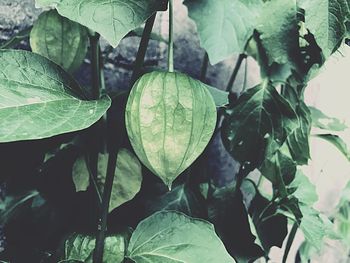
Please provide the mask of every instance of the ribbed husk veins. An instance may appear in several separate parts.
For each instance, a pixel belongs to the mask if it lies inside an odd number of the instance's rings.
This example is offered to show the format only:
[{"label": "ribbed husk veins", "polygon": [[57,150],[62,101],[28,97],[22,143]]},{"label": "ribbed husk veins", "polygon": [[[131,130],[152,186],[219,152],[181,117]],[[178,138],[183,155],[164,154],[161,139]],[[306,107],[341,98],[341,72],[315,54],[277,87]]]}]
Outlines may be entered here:
[{"label": "ribbed husk veins", "polygon": [[193,163],[197,157],[201,154],[208,143],[214,131],[217,117],[215,104],[212,97],[204,84],[181,73],[157,72],[153,72],[145,75],[138,80],[133,87],[129,96],[126,108],[126,124],[128,135],[135,152],[144,165],[163,180],[166,185],[170,188],[174,179]]}]

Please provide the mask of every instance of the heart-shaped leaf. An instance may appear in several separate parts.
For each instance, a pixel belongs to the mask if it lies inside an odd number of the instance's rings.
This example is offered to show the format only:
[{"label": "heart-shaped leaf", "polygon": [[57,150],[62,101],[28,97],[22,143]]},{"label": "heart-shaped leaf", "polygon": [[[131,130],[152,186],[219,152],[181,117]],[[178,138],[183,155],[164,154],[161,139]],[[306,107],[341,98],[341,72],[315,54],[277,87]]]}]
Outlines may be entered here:
[{"label": "heart-shaped leaf", "polygon": [[350,12],[348,6],[349,5],[347,1],[339,0],[310,0],[306,1],[299,1],[299,6],[305,10],[305,25],[308,30],[313,34],[318,45],[322,50],[324,57],[327,58],[339,47],[342,41],[346,34],[346,28],[345,21],[349,19]]},{"label": "heart-shaped leaf", "polygon": [[202,45],[208,53],[211,63],[215,64],[225,59],[229,56],[235,53],[242,53],[244,50],[248,39],[252,36],[259,12],[262,6],[262,0],[223,0],[219,1],[205,0],[187,0],[183,2],[188,8],[190,17],[195,21]]},{"label": "heart-shaped leaf", "polygon": [[88,101],[78,83],[60,67],[49,60],[37,54],[26,51],[12,50],[0,50],[0,57],[0,142],[5,142],[45,138],[64,133],[80,130],[88,127],[100,119],[110,106],[110,99],[104,96],[101,100]]},{"label": "heart-shaped leaf", "polygon": [[128,248],[127,257],[138,263],[174,263],[178,262],[189,263],[200,263],[204,262],[219,263],[231,263],[235,262],[228,254],[223,244],[216,234],[213,225],[203,220],[192,218],[178,212],[159,212],[142,221],[137,227],[132,235]]},{"label": "heart-shaped leaf", "polygon": [[139,27],[143,23],[156,11],[164,9],[164,1],[154,0],[82,0],[36,0],[37,7],[55,7],[60,14],[93,30],[101,34],[113,47],[117,46],[122,38],[129,32],[134,29]]}]

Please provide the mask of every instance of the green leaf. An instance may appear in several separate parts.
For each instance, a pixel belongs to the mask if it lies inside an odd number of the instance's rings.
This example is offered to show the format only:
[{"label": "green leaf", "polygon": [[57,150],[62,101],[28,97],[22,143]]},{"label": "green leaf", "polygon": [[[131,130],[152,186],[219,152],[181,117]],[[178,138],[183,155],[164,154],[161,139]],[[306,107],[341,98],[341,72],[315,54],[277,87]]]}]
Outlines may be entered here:
[{"label": "green leaf", "polygon": [[347,145],[343,139],[337,135],[331,134],[316,134],[315,136],[319,138],[323,139],[329,142],[335,146],[350,162],[350,154],[349,149]]},{"label": "green leaf", "polygon": [[293,181],[289,186],[290,188],[294,188],[296,189],[293,194],[298,200],[300,204],[301,203],[307,206],[312,206],[318,200],[318,196],[316,191],[316,187],[310,181],[300,170],[298,170]]},{"label": "green leaf", "polygon": [[214,225],[217,232],[224,243],[227,250],[235,259],[238,263],[249,262],[263,256],[264,252],[256,242],[256,237],[254,236],[250,227],[247,211],[243,202],[243,197],[241,191],[236,191],[236,184],[232,183],[224,187],[216,188],[212,196],[208,196],[208,215],[210,220]]},{"label": "green leaf", "polygon": [[[136,156],[132,154],[129,150],[123,148],[118,151],[116,170],[113,184],[109,208],[109,212],[110,212],[122,204],[134,198],[136,194],[140,191],[142,180],[142,174],[141,165]],[[84,158],[80,157],[75,163],[73,167],[73,181],[77,191],[85,191],[89,185],[89,171]],[[108,154],[99,154],[98,165],[97,185],[101,194],[103,191],[106,175],[108,159]]]},{"label": "green leaf", "polygon": [[140,223],[132,235],[128,248],[127,257],[137,263],[175,263],[179,262],[188,263],[200,263],[204,262],[219,263],[226,263],[235,262],[229,255],[221,241],[216,234],[213,225],[203,220],[192,218],[178,212],[159,212],[147,218]]},{"label": "green leaf", "polygon": [[311,122],[310,113],[308,110],[306,105],[301,101],[300,104],[296,109],[297,114],[299,118],[299,127],[288,136],[287,141],[289,148],[291,154],[294,161],[299,165],[309,164],[307,163],[310,158],[310,152],[309,139],[311,128]]},{"label": "green leaf", "polygon": [[228,97],[229,93],[225,91],[223,91],[208,85],[206,85],[206,87],[212,96],[214,100],[216,106],[219,107],[226,105],[229,103]]},{"label": "green leaf", "polygon": [[87,49],[88,37],[86,28],[66,18],[59,15],[56,10],[51,10],[42,13],[36,21],[30,34],[30,44],[33,51],[34,52],[46,57],[70,72],[74,72],[82,63],[86,55]]},{"label": "green leaf", "polygon": [[1,120],[0,129],[0,142],[5,142],[45,138],[64,133],[71,132],[87,128],[100,119],[110,106],[110,100],[107,96],[95,101],[87,101],[78,83],[58,66],[40,55],[25,51],[11,50],[0,50],[0,115]]},{"label": "green leaf", "polygon": [[146,204],[146,207],[153,213],[159,211],[165,210],[170,211],[176,211],[181,212],[189,216],[198,217],[201,215],[201,210],[203,210],[194,193],[190,190],[188,186],[184,184],[185,185],[180,185],[169,191],[160,197],[150,200],[149,204]]},{"label": "green leaf", "polygon": [[80,156],[75,162],[72,169],[72,177],[75,187],[76,192],[85,191],[87,190],[90,184],[90,180],[89,171],[87,164],[86,159],[84,156]]},{"label": "green leaf", "polygon": [[281,65],[295,61],[295,53],[299,46],[297,16],[297,10],[296,1],[275,0],[273,1],[267,1],[264,5],[260,14],[257,25],[257,29],[260,34],[260,38],[267,55],[269,65],[275,62]]},{"label": "green leaf", "polygon": [[188,7],[189,15],[196,23],[202,47],[207,50],[211,63],[215,64],[225,59],[229,56],[235,53],[240,53],[244,52],[247,41],[252,35],[262,3],[262,0],[223,0],[219,1],[203,0],[185,0],[184,4]]},{"label": "green leaf", "polygon": [[318,45],[322,50],[324,57],[327,58],[340,46],[346,33],[346,30],[344,22],[346,17],[350,13],[344,7],[341,2],[344,0],[309,0],[305,1],[299,1],[299,6],[305,10],[305,24],[307,29],[313,34]]},{"label": "green leaf", "polygon": [[[82,261],[85,263],[92,263],[93,253],[95,247],[96,239],[91,236],[79,234],[74,234],[65,241],[64,250],[64,260],[73,260]],[[112,236],[107,236],[105,240],[104,252],[103,259],[103,263],[121,263],[123,262],[126,250],[126,243],[124,235],[114,235]]]},{"label": "green leaf", "polygon": [[273,154],[285,141],[287,137],[298,125],[298,119],[290,104],[282,97],[278,93],[273,86],[263,84],[250,89],[243,93],[233,108],[227,110],[227,115],[223,123],[222,136],[225,147],[230,152],[232,156],[242,164],[247,171],[250,171],[261,166],[266,154]]},{"label": "green leaf", "polygon": [[298,127],[287,137],[287,142],[291,155],[293,159],[298,165],[302,165],[307,164],[310,157],[310,151],[309,140],[311,128],[311,114],[308,108],[304,102],[300,99],[298,97],[294,88],[288,86],[285,87],[285,91],[284,95],[291,104],[294,105],[294,109],[297,114],[299,123]]},{"label": "green leaf", "polygon": [[166,185],[170,188],[176,177],[192,164],[203,151],[209,142],[215,129],[217,115],[214,101],[205,84],[193,79],[181,73],[157,72],[153,72],[144,75],[137,81],[133,87],[129,96],[126,108],[126,127],[131,144],[137,155],[144,165],[156,175],[160,177]]},{"label": "green leaf", "polygon": [[275,188],[278,190],[281,197],[287,197],[288,193],[286,187],[286,185],[290,184],[293,180],[296,172],[296,164],[290,156],[288,148],[284,145],[271,157],[267,158],[260,169],[262,175],[272,182]]},{"label": "green leaf", "polygon": [[117,0],[113,1],[99,0],[35,0],[38,7],[55,7],[60,14],[93,30],[101,34],[113,47],[117,46],[122,38],[130,31],[137,28],[142,24],[154,13],[159,10],[163,9],[164,4],[157,0]]},{"label": "green leaf", "polygon": [[309,109],[311,113],[312,123],[312,125],[318,128],[333,131],[343,131],[348,128],[346,124],[343,122],[336,118],[328,116],[318,109],[314,107],[309,106]]}]

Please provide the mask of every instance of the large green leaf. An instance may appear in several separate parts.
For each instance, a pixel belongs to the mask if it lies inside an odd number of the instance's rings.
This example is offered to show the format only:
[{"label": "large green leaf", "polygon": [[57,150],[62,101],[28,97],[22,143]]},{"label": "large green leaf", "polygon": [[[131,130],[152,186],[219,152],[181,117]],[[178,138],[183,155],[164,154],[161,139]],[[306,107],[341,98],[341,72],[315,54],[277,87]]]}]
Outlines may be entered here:
[{"label": "large green leaf", "polygon": [[51,10],[42,13],[36,21],[30,34],[30,44],[33,51],[48,58],[61,66],[66,70],[72,72],[78,68],[82,63],[86,55],[88,37],[86,28],[66,18],[59,15],[56,10]]},{"label": "large green leaf", "polygon": [[[93,254],[95,246],[96,240],[93,236],[78,234],[74,234],[65,241],[64,250],[64,260],[74,260],[81,261],[85,263],[93,263]],[[112,236],[107,236],[105,240],[104,252],[103,259],[103,263],[119,263],[123,262],[126,250],[126,241],[124,235],[114,235]]]},{"label": "large green leaf", "polygon": [[213,225],[203,220],[192,218],[178,212],[158,212],[147,218],[140,223],[132,234],[128,248],[127,257],[138,263],[177,263],[181,262],[186,263],[200,263],[204,262],[219,263],[230,263],[235,262],[228,254],[223,244],[216,234]]},{"label": "large green leaf", "polygon": [[259,85],[246,91],[239,99],[233,108],[227,110],[227,115],[223,124],[223,129],[222,136],[225,147],[230,152],[232,156],[242,164],[248,172],[260,166],[265,158],[266,153],[272,154],[284,143],[287,137],[298,125],[298,119],[290,104],[283,98],[279,95],[275,88],[268,84],[266,85]]},{"label": "large green leaf", "polygon": [[267,55],[269,66],[274,62],[280,64],[284,64],[293,62],[295,58],[295,53],[299,46],[297,16],[297,8],[295,0],[275,0],[273,1],[267,1],[263,7],[257,25],[257,29],[260,34],[260,38]]},{"label": "large green leaf", "polygon": [[229,56],[235,53],[242,53],[248,40],[252,35],[257,19],[258,14],[262,5],[262,0],[223,0],[219,1],[205,0],[187,0],[183,3],[188,7],[189,15],[196,23],[202,45],[208,53],[211,63],[215,64],[225,59]]},{"label": "large green leaf", "polygon": [[83,129],[88,127],[101,118],[110,105],[110,100],[107,96],[99,100],[91,101],[87,101],[78,83],[60,67],[40,55],[25,51],[5,50],[0,50],[0,116],[1,120],[0,129],[0,142],[4,142],[45,138],[60,134]]},{"label": "large green leaf", "polygon": [[309,106],[309,109],[311,113],[312,123],[312,125],[318,128],[333,131],[343,131],[348,128],[346,124],[338,119],[333,117],[330,117],[325,114],[320,110],[314,107]]},{"label": "large green leaf", "polygon": [[163,9],[164,5],[161,1],[155,0],[73,0],[35,0],[38,7],[46,7],[50,6],[55,7],[60,14],[89,28],[101,34],[113,47],[117,46],[122,38],[130,31],[137,28],[151,16],[155,12],[158,10]]},{"label": "large green leaf", "polygon": [[137,81],[133,87],[129,96],[126,108],[126,126],[129,138],[134,149],[137,155],[144,165],[156,175],[160,177],[166,185],[170,188],[175,178],[191,165],[203,151],[209,142],[213,134],[215,128],[217,115],[214,101],[205,84],[186,75],[181,73],[157,72],[153,72],[144,75]]},{"label": "large green leaf", "polygon": [[[123,148],[118,151],[117,162],[114,180],[112,190],[109,208],[110,212],[122,204],[134,198],[141,188],[142,176],[141,165],[136,156],[126,149]],[[77,191],[85,191],[89,185],[89,171],[84,158],[80,157],[75,163],[73,167],[73,181]],[[100,193],[103,193],[104,184],[106,175],[108,160],[108,154],[100,154],[99,156],[97,182],[96,181]]]},{"label": "large green leaf", "polygon": [[350,14],[348,9],[346,8],[348,4],[347,4],[346,0],[305,0],[303,1],[299,1],[299,6],[305,10],[305,23],[306,27],[314,36],[317,43],[322,50],[324,56],[327,58],[339,47],[346,33],[346,28],[344,23],[346,19],[346,17]]}]

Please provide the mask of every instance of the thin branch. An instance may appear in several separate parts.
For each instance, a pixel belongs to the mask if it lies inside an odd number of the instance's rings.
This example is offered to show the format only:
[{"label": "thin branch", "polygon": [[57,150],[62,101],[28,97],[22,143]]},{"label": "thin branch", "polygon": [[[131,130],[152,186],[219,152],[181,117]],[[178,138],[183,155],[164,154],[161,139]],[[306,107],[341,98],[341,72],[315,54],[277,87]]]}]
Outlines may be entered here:
[{"label": "thin branch", "polygon": [[203,82],[205,82],[208,68],[209,64],[209,59],[208,54],[209,53],[205,52],[202,63],[201,69],[200,76],[199,80]]},{"label": "thin branch", "polygon": [[168,71],[170,72],[174,72],[174,43],[173,36],[174,38],[173,27],[174,23],[173,10],[173,0],[169,0],[169,9],[168,7],[169,15],[169,32],[168,51]]},{"label": "thin branch", "polygon": [[98,222],[98,231],[96,239],[96,244],[94,254],[94,263],[98,263],[103,262],[104,243],[107,230],[107,223],[109,207],[110,200],[115,174],[116,163],[117,159],[117,155],[116,156],[115,152],[109,154],[107,170],[106,178],[104,186],[102,201],[101,211],[101,215]]},{"label": "thin branch", "polygon": [[247,55],[243,53],[241,54],[240,54],[237,61],[232,74],[228,83],[227,88],[226,86],[226,91],[231,92],[232,92],[233,85],[235,81],[238,74],[240,68],[243,61],[243,60],[247,58]]},{"label": "thin branch", "polygon": [[291,232],[289,234],[284,253],[282,263],[286,263],[287,261],[288,255],[293,242],[298,228],[298,224],[295,222],[292,227]]},{"label": "thin branch", "polygon": [[131,78],[131,87],[139,77],[144,63],[144,60],[151,34],[156,16],[156,12],[148,19],[145,25],[142,37],[140,43],[137,55],[135,61],[134,65],[134,69]]}]

